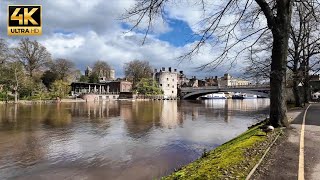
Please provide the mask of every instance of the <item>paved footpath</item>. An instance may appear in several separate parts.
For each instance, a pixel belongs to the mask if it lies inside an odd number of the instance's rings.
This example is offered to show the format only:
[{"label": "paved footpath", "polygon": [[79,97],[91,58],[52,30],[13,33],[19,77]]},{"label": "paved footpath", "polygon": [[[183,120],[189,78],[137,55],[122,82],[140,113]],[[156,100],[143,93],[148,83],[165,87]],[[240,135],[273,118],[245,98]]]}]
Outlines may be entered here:
[{"label": "paved footpath", "polygon": [[301,180],[305,179],[310,180],[320,180],[320,104],[312,104],[307,108],[309,109],[290,111],[288,115],[294,117],[293,121],[290,126],[290,128],[285,129],[285,135],[280,137],[280,138],[270,151],[263,162],[254,174],[251,179],[268,180],[294,180],[296,179]]}]

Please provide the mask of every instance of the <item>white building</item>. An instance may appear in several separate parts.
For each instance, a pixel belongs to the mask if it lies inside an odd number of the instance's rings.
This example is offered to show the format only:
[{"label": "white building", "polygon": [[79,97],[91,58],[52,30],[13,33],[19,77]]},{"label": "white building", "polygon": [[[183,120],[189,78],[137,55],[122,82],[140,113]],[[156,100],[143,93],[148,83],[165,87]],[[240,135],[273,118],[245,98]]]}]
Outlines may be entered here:
[{"label": "white building", "polygon": [[153,75],[153,76],[155,80],[159,85],[159,86],[162,90],[164,92],[164,96],[175,98],[177,97],[178,76],[178,73],[176,69],[175,69],[172,71],[171,67],[167,68],[169,69],[167,70],[163,67],[158,73],[156,68]]}]

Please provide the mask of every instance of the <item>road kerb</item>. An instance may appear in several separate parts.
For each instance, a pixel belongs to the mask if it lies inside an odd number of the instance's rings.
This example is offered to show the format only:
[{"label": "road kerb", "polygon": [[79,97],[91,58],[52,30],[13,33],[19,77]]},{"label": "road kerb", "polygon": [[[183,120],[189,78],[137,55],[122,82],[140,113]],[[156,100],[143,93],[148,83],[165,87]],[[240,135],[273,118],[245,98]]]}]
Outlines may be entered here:
[{"label": "road kerb", "polygon": [[304,139],[305,125],[305,121],[306,115],[308,110],[311,105],[310,103],[309,105],[306,109],[304,113],[303,120],[301,127],[300,140],[299,157],[299,161],[298,176],[298,180],[302,180],[306,179],[304,177]]}]

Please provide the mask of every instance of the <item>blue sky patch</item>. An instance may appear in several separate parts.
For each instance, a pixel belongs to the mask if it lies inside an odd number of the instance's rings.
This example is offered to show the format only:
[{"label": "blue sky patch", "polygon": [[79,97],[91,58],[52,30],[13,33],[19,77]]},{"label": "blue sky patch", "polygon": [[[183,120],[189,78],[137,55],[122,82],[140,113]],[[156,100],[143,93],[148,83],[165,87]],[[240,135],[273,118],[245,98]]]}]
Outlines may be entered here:
[{"label": "blue sky patch", "polygon": [[162,34],[158,37],[160,40],[168,42],[172,45],[178,47],[184,46],[185,45],[189,43],[191,43],[200,38],[198,35],[194,34],[192,30],[187,23],[181,20],[173,19],[169,19],[167,22],[172,30],[166,33]]},{"label": "blue sky patch", "polygon": [[[191,29],[187,23],[181,20],[173,19],[168,19],[167,22],[169,25],[171,29],[170,31],[159,35],[157,37],[159,40],[168,42],[173,46],[177,47],[181,47],[189,43],[191,43],[195,41],[200,39],[200,36],[193,33],[192,29]],[[125,23],[121,23],[121,26],[123,29],[130,30],[131,26]],[[139,30],[135,29],[132,31],[139,33],[144,33],[146,32]]]}]

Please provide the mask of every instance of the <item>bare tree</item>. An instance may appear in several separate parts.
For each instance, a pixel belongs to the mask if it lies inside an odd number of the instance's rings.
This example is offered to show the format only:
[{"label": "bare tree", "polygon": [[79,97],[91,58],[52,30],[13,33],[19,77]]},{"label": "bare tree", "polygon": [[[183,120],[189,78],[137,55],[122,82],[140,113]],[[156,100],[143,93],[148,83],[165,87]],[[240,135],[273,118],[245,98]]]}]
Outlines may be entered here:
[{"label": "bare tree", "polygon": [[152,67],[150,65],[148,61],[134,60],[129,62],[124,65],[124,69],[126,78],[127,78],[133,81],[134,86],[143,78],[150,78],[151,76],[152,71]]},{"label": "bare tree", "polygon": [[0,39],[0,66],[4,64],[9,58],[10,54],[10,50],[7,43],[4,39]]},{"label": "bare tree", "polygon": [[6,91],[11,91],[14,93],[15,99],[15,103],[19,102],[18,101],[18,93],[20,86],[21,83],[24,79],[25,78],[22,65],[20,62],[14,61],[16,62],[9,62],[5,64],[2,68],[0,72],[0,83],[3,84],[4,84]]},{"label": "bare tree", "polygon": [[[294,73],[293,80],[293,91],[295,98],[295,102],[296,106],[302,106],[302,98],[301,94],[304,94],[303,98],[305,102],[308,102],[310,98],[309,77],[309,73],[316,72],[317,66],[319,63],[319,56],[320,52],[319,48],[320,42],[319,27],[320,24],[318,20],[319,12],[319,7],[314,5],[312,1],[308,4],[299,4],[295,6],[295,10],[293,14],[293,19],[291,27],[290,35],[290,44],[289,53],[288,68]],[[303,92],[300,92],[300,88],[297,86],[303,84]]]},{"label": "bare tree", "polygon": [[110,72],[111,68],[109,64],[106,62],[100,60],[94,63],[92,73],[98,76],[99,77],[103,77],[103,76],[107,78],[108,80],[110,77]]},{"label": "bare tree", "polygon": [[249,79],[251,79],[257,84],[259,84],[266,81],[270,79],[270,75],[271,67],[270,65],[271,59],[267,58],[263,60],[262,59],[256,60],[252,60],[250,61],[250,65],[245,68],[244,71],[244,76]]},{"label": "bare tree", "polygon": [[75,71],[75,64],[71,61],[67,59],[60,58],[53,61],[50,66],[50,70],[57,76],[57,80],[64,80],[68,79],[71,74]]},{"label": "bare tree", "polygon": [[[318,19],[319,13],[319,6],[315,5],[313,1],[303,1],[306,3],[297,3],[294,7],[290,29],[290,33],[288,53],[288,62],[287,67],[293,74],[290,78],[296,106],[302,106],[302,98],[304,93],[305,95],[309,86],[308,83],[308,79],[309,73],[314,73],[318,72],[319,57],[319,45],[320,41],[319,37],[319,23]],[[272,48],[272,42],[267,40],[271,38],[269,33],[262,37],[259,41],[259,46],[256,46],[251,52],[249,59],[252,60],[248,63],[251,64],[245,69],[247,70],[246,75],[250,77],[260,76],[264,76],[264,70],[269,70],[269,65],[264,60],[260,58],[257,54],[261,53],[268,57],[268,53]],[[307,65],[310,59],[312,65]],[[302,87],[298,87],[302,85],[301,84],[305,85]],[[306,93],[310,95],[310,92]],[[308,98],[303,98],[306,100]]]},{"label": "bare tree", "polygon": [[[182,57],[190,57],[200,49],[205,43],[210,41],[214,44],[224,45],[222,53],[211,61],[203,65],[200,69],[209,68],[214,68],[221,64],[224,60],[231,60],[230,65],[238,58],[241,53],[252,48],[258,42],[256,40],[249,44],[243,43],[250,38],[258,39],[267,32],[271,32],[273,42],[271,60],[271,67],[270,80],[271,88],[270,97],[271,101],[270,108],[270,121],[275,127],[287,125],[285,91],[286,85],[286,73],[288,49],[288,43],[290,28],[291,16],[293,0],[228,0],[220,3],[220,8],[212,9],[208,17],[204,18],[202,24],[203,28],[200,32],[201,36],[200,40],[196,42],[194,48]],[[137,17],[136,22],[133,28],[139,25],[145,17],[149,25],[145,33],[147,34],[152,24],[152,19],[157,16],[165,14],[166,5],[170,0],[139,0],[133,8],[128,11],[124,18]],[[223,20],[226,16],[230,17],[229,15],[233,15],[233,21],[225,25]],[[260,26],[261,23],[260,18],[262,18],[261,13],[267,22],[266,26]],[[205,0],[202,0],[198,2],[205,7],[206,5]],[[229,53],[235,48],[237,48],[237,54]],[[238,36],[240,30],[244,30],[240,36]],[[245,48],[238,48],[240,44]],[[304,3],[304,1],[300,1],[299,3]]]},{"label": "bare tree", "polygon": [[46,48],[37,41],[36,40],[32,41],[27,38],[23,38],[19,43],[18,47],[14,48],[14,58],[16,59],[23,64],[24,67],[30,77],[34,77],[33,76],[36,70],[38,70],[43,67],[49,62],[50,62],[51,57],[50,53],[46,50]]}]

